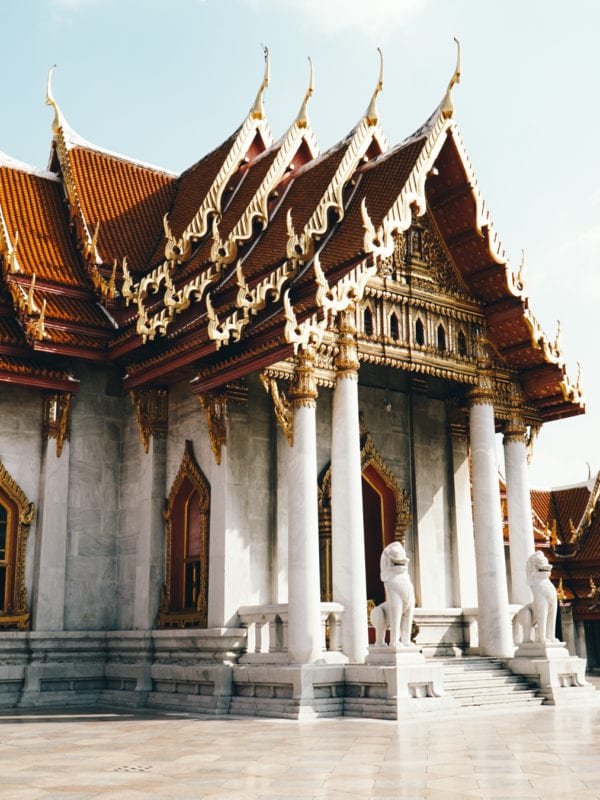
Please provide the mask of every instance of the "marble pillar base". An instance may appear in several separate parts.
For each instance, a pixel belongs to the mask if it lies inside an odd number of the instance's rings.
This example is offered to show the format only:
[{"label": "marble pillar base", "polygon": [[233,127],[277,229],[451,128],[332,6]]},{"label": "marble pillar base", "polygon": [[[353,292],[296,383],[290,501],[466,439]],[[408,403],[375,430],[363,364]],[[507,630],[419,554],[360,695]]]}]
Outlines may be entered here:
[{"label": "marble pillar base", "polygon": [[455,706],[455,701],[443,693],[444,667],[427,661],[417,647],[392,648],[387,646],[371,646],[365,665],[347,665],[346,672],[344,715],[395,720]]},{"label": "marble pillar base", "polygon": [[559,641],[542,643],[536,642],[522,643],[518,647],[514,657],[506,663],[512,672],[525,676],[539,685],[539,692],[545,696],[544,704],[565,705],[593,702],[600,698],[596,693],[594,687],[585,680],[586,660],[569,654],[565,644]]},{"label": "marble pillar base", "polygon": [[344,674],[345,668],[343,664],[277,665],[234,665],[233,670],[230,714],[235,715],[301,719],[342,716],[344,706]]},{"label": "marble pillar base", "polygon": [[415,645],[396,647],[392,647],[388,645],[371,645],[368,649],[368,654],[365,663],[369,665],[404,666],[410,664],[425,664],[425,659],[420,649]]}]

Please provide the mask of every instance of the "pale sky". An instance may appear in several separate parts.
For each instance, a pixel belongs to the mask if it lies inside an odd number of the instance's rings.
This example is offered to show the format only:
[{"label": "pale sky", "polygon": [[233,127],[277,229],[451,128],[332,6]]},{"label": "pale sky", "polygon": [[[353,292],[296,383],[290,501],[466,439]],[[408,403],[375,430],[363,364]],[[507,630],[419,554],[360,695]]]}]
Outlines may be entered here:
[{"label": "pale sky", "polygon": [[0,0],[2,43],[0,150],[17,159],[45,168],[51,141],[51,111],[44,103],[48,67],[57,64],[53,92],[71,128],[101,147],[180,172],[220,143],[240,124],[252,103],[263,73],[262,43],[271,50],[271,83],[265,98],[266,113],[276,139],[295,117],[307,86],[309,55],[314,63],[316,89],[308,111],[322,151],[346,135],[365,110],[378,77],[378,45],[385,56],[385,84],[379,103],[380,121],[393,146],[421,125],[441,100],[455,65],[455,35],[462,43],[462,78],[454,93],[456,117],[479,184],[511,263],[517,268],[522,247],[526,254],[530,307],[552,339],[561,319],[563,352],[573,381],[582,361],[587,408],[586,416],[544,426],[530,467],[533,486],[557,486],[583,481],[600,467],[597,446],[600,430],[600,376],[597,369],[595,324],[600,315],[600,168],[595,151],[600,121],[597,84],[600,77],[600,3],[591,0],[306,0]]}]

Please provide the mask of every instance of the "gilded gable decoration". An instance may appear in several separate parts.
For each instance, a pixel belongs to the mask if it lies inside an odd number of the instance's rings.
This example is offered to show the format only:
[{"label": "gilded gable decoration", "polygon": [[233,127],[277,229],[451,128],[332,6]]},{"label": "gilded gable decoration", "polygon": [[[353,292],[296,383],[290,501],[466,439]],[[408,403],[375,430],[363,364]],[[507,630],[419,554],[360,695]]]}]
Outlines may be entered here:
[{"label": "gilded gable decoration", "polygon": [[165,438],[167,433],[168,419],[168,391],[164,388],[133,389],[129,394],[135,407],[137,418],[137,423],[144,451],[148,454],[150,437],[154,435],[160,438]]},{"label": "gilded gable decoration", "polygon": [[221,464],[222,447],[226,444],[227,432],[227,394],[219,394],[217,395],[199,395],[198,397],[201,409],[205,411],[210,443],[217,465]]},{"label": "gilded gable decoration", "polygon": [[0,505],[4,510],[4,549],[0,551],[0,570],[4,571],[5,596],[0,598],[0,629],[9,629],[28,630],[30,626],[30,615],[25,584],[25,564],[28,533],[35,514],[35,505],[28,501],[24,493],[0,461]]},{"label": "gilded gable decoration", "polygon": [[289,447],[293,446],[294,439],[293,418],[293,410],[292,405],[288,398],[286,393],[280,388],[276,379],[268,376],[264,372],[259,375],[266,393],[271,395],[276,418],[287,440]]},{"label": "gilded gable decoration", "polygon": [[56,439],[56,450],[57,458],[61,456],[64,441],[69,438],[69,430],[72,401],[73,395],[70,393],[52,393],[43,395],[43,412],[42,435],[45,440]]}]

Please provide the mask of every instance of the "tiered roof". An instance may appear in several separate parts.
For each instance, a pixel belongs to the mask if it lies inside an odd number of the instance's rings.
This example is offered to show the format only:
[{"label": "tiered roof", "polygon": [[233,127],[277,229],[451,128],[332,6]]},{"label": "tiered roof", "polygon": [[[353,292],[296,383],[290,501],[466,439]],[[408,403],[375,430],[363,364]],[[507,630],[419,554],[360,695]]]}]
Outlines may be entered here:
[{"label": "tiered roof", "polygon": [[[575,620],[600,620],[600,472],[596,477],[576,485],[548,490],[531,490],[532,512],[536,547],[546,553],[553,566],[552,579],[558,588],[560,601],[572,606]],[[505,517],[505,542],[508,543],[508,530]]]},{"label": "tiered roof", "polygon": [[57,386],[72,378],[63,366],[84,359],[111,362],[122,368],[124,390],[193,379],[195,390],[204,393],[289,356],[333,308],[335,313],[374,273],[376,264],[393,253],[395,237],[427,210],[464,286],[479,303],[487,320],[491,343],[500,360],[518,373],[525,399],[543,421],[583,412],[580,389],[569,381],[558,346],[544,335],[531,313],[521,275],[515,276],[509,267],[483,201],[454,118],[451,89],[461,75],[458,64],[442,103],[419,131],[390,150],[379,122],[376,99],[383,86],[383,66],[372,100],[353,131],[321,156],[308,120],[307,105],[313,90],[312,77],[298,116],[280,140],[273,143],[261,102],[269,81],[269,59],[255,103],[238,129],[212,152],[179,176],[105,151],[78,137],[69,127],[48,86],[47,102],[54,109],[53,138],[49,172],[38,171],[4,157],[0,162],[0,254],[2,258],[2,288],[0,294],[0,378],[38,385],[41,372]]}]

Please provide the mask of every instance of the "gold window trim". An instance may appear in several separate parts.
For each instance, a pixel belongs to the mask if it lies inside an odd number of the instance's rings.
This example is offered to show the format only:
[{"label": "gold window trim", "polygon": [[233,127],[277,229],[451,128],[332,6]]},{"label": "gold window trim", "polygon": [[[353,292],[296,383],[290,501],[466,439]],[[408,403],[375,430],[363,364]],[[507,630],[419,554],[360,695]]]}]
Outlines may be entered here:
[{"label": "gold window trim", "polygon": [[[25,564],[28,533],[35,514],[35,505],[29,501],[22,490],[9,474],[4,466],[0,461],[0,502],[4,497],[17,511],[17,524],[7,525],[7,538],[16,534],[16,539],[14,567],[14,576],[11,608],[9,612],[0,611],[0,629],[7,629],[30,630],[30,615],[25,584]],[[11,520],[12,509],[8,507],[8,520]]]},{"label": "gold window trim", "polygon": [[[174,481],[168,498],[165,503],[166,535],[166,579],[161,592],[161,600],[157,623],[158,628],[206,627],[207,620],[209,534],[208,518],[210,507],[210,486],[194,457],[192,442],[186,439],[183,459]],[[200,513],[206,515],[207,521],[200,548],[204,574],[201,581],[201,591],[199,592],[195,610],[174,611],[170,609],[172,553],[173,539],[173,512],[177,496],[186,477],[200,497]],[[187,537],[187,521],[186,529],[183,533],[185,540]],[[184,539],[184,564],[186,543]]]}]

